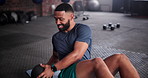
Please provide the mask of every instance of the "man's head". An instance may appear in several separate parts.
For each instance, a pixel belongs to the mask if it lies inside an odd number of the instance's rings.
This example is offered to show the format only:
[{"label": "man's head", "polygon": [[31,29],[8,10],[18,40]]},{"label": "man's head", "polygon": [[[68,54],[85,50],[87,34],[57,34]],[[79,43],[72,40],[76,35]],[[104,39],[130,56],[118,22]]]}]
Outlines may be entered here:
[{"label": "man's head", "polygon": [[63,3],[59,5],[58,5],[55,10],[54,15],[55,20],[59,30],[61,31],[65,31],[63,32],[67,31],[71,30],[71,29],[74,25],[75,24],[74,21],[74,11],[71,5],[67,3]]}]

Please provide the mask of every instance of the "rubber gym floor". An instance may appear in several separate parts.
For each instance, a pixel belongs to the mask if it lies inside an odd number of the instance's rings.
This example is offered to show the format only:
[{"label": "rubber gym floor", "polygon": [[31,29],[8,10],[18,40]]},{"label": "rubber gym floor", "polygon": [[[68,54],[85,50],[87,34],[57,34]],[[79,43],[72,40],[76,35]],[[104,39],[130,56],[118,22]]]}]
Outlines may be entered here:
[{"label": "rubber gym floor", "polygon": [[[141,77],[142,78],[147,78],[148,76],[148,45],[148,19],[147,17],[137,16],[131,17],[130,15],[126,14],[118,13],[96,12],[84,12],[89,15],[89,19],[84,21],[82,20],[82,16],[81,16],[74,20],[78,23],[88,24],[87,25],[91,27],[93,37],[92,52],[92,58],[99,57],[103,58],[104,59],[109,56],[113,54],[119,53],[123,53],[127,55],[135,67],[138,71]],[[9,24],[2,26],[0,26],[0,77],[3,78],[30,78],[26,75],[25,71],[32,68],[35,65],[41,63],[46,63],[49,59],[52,54],[52,46],[51,41],[52,35],[58,31],[53,16],[50,16],[46,17],[39,17],[35,20],[34,20],[27,24]],[[107,24],[111,22],[112,24],[120,23],[121,27],[117,28],[113,31],[109,29],[105,30],[102,29],[103,24]],[[118,75],[117,73],[116,78],[120,78],[119,73]]]}]

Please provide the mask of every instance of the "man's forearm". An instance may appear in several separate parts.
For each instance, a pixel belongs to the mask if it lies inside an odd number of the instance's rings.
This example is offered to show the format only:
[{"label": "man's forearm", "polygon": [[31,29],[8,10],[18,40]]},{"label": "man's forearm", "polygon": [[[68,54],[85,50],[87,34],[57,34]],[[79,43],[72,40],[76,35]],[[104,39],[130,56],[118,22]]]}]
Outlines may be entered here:
[{"label": "man's forearm", "polygon": [[57,63],[59,61],[58,58],[53,55],[52,55],[50,59],[47,63],[49,65],[51,65]]},{"label": "man's forearm", "polygon": [[84,42],[76,42],[74,46],[74,50],[70,53],[64,58],[55,64],[55,65],[58,71],[59,70],[66,68],[72,64],[76,62],[81,59],[84,55],[84,54],[86,51],[88,47],[88,44]]},{"label": "man's forearm", "polygon": [[82,58],[83,57],[79,56],[79,54],[72,52],[71,53],[61,60],[56,63],[55,65],[58,71],[59,70],[69,67],[67,66],[69,66]]}]

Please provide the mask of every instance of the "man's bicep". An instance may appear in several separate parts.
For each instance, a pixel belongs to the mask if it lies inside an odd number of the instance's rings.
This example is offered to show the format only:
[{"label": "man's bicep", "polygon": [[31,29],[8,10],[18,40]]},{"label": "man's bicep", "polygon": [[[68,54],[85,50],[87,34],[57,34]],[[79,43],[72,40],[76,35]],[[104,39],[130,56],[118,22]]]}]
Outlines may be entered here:
[{"label": "man's bicep", "polygon": [[92,38],[91,34],[91,30],[88,26],[84,26],[80,28],[79,27],[78,34],[76,41],[85,42],[89,44],[91,43],[91,36]]},{"label": "man's bicep", "polygon": [[76,41],[74,47],[74,51],[78,53],[79,55],[83,56],[86,51],[88,47],[88,44],[86,42]]}]

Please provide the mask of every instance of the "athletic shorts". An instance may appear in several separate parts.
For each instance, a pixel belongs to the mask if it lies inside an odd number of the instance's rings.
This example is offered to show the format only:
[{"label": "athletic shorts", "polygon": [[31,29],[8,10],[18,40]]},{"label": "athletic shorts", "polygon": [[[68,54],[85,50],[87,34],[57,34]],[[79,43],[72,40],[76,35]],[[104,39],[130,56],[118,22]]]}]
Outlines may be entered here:
[{"label": "athletic shorts", "polygon": [[61,71],[58,77],[59,78],[76,78],[76,67],[77,63],[75,63],[70,66],[62,70]]}]

